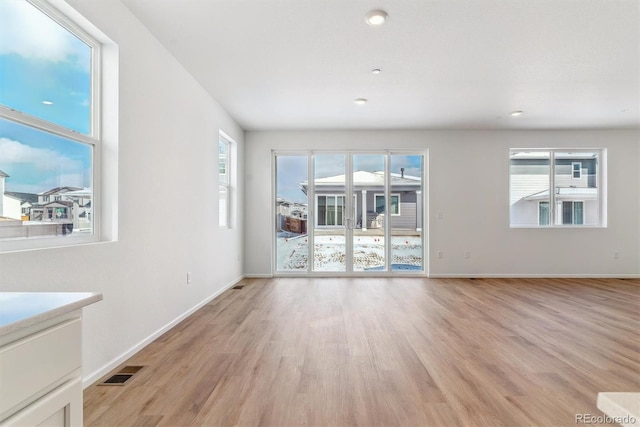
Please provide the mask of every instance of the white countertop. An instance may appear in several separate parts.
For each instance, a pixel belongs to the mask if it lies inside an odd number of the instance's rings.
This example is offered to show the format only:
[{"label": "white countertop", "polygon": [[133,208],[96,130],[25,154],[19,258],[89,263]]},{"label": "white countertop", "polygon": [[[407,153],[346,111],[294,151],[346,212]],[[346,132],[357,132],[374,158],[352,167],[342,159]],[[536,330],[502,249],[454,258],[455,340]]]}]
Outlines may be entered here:
[{"label": "white countertop", "polygon": [[101,293],[79,292],[0,292],[0,336],[8,334],[35,324],[70,312],[104,299]]},{"label": "white countertop", "polygon": [[637,427],[640,420],[640,392],[599,392],[597,398],[597,407],[611,419],[605,419],[603,423],[615,422],[625,427]]}]

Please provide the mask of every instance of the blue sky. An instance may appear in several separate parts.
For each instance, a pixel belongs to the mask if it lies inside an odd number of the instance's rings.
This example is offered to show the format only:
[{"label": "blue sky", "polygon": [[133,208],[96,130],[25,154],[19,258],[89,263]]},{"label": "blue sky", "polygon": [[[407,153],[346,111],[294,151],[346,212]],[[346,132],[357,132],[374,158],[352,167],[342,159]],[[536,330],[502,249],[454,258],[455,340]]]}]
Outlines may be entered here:
[{"label": "blue sky", "polygon": [[[307,203],[307,197],[301,190],[299,184],[308,180],[308,163],[307,156],[284,156],[277,156],[277,196],[282,197],[290,201],[301,203]],[[315,155],[314,169],[316,178],[320,178],[344,174],[345,155]],[[400,155],[392,155],[391,160],[391,172],[401,174],[401,168],[405,168],[405,175],[421,176],[422,156]],[[353,171],[367,171],[371,172],[384,170],[384,161],[382,155],[355,155]]]},{"label": "blue sky", "polygon": [[[24,0],[0,0],[0,104],[59,125],[81,133],[90,134],[91,76],[90,72],[91,48]],[[89,146],[77,143],[0,118],[0,169],[11,176],[6,180],[6,190],[37,193],[59,186],[90,187],[92,150]]]}]

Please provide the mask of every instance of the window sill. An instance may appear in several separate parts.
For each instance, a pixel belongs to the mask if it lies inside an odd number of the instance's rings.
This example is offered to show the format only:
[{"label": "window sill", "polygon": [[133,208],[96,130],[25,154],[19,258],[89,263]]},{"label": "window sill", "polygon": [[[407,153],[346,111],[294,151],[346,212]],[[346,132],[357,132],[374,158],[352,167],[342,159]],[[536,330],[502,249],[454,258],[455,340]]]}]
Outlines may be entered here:
[{"label": "window sill", "polygon": [[115,240],[101,240],[94,236],[89,236],[73,237],[70,236],[66,237],[54,237],[33,239],[7,240],[0,242],[0,255],[19,252],[25,252],[41,250],[69,248],[67,247],[85,246],[115,242]]}]

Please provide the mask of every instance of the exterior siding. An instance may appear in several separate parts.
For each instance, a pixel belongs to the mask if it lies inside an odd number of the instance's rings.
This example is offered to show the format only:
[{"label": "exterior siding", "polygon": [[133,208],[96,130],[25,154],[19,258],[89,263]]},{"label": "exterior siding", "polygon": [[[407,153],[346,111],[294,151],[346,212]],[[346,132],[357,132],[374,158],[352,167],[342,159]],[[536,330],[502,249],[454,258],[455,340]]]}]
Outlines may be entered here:
[{"label": "exterior siding", "polygon": [[391,225],[392,229],[410,229],[415,230],[417,226],[416,217],[416,203],[406,203],[402,202],[402,197],[401,195],[400,212],[401,215],[397,216],[391,216]]}]

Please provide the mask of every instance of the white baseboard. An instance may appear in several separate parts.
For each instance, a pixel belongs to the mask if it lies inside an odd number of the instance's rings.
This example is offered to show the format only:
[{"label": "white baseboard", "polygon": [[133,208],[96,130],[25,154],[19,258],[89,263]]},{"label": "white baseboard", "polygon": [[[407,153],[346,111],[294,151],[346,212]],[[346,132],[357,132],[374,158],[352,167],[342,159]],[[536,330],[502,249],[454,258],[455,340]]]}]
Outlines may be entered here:
[{"label": "white baseboard", "polygon": [[271,274],[246,274],[245,273],[244,278],[272,278],[275,277]]},{"label": "white baseboard", "polygon": [[245,276],[241,276],[214,293],[161,328],[147,337],[131,348],[113,360],[87,376],[83,380],[83,389],[88,387],[121,364],[134,355],[153,341],[166,332],[188,317],[196,311],[242,280]]}]

